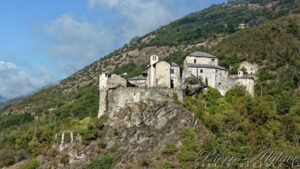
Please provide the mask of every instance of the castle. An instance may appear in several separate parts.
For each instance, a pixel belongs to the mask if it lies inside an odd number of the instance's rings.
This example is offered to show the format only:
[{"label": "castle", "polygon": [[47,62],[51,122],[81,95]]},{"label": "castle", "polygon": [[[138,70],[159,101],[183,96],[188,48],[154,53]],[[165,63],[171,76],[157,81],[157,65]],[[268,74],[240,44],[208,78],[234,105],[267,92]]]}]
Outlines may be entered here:
[{"label": "castle", "polygon": [[246,91],[253,96],[254,94],[254,79],[258,69],[258,65],[245,62],[241,63],[237,76],[230,76],[229,72],[226,68],[219,66],[219,61],[217,57],[204,52],[194,52],[185,57],[182,71],[180,66],[175,63],[169,63],[165,61],[159,61],[159,57],[155,55],[150,56],[150,64],[147,71],[142,72],[142,74],[128,79],[125,79],[115,74],[110,75],[103,73],[99,76],[99,88],[100,96],[98,118],[107,112],[109,112],[108,116],[113,116],[113,113],[119,110],[126,105],[143,101],[145,102],[150,99],[158,100],[167,97],[171,97],[176,93],[178,97],[179,101],[183,101],[184,91],[187,87],[186,81],[191,78],[200,79],[205,86],[209,86],[218,90],[223,95],[225,95],[227,91],[236,85],[242,85],[246,87]]}]

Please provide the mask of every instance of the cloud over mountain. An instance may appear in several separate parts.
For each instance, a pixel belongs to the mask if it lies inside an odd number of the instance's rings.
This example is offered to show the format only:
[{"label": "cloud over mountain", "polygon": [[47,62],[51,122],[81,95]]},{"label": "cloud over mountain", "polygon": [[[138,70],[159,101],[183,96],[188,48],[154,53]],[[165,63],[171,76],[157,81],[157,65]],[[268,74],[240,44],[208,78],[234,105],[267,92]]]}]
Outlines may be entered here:
[{"label": "cloud over mountain", "polygon": [[84,66],[102,57],[129,40],[135,36],[141,36],[169,22],[175,18],[167,7],[168,3],[158,1],[158,0],[151,1],[137,0],[114,0],[110,1],[102,0],[87,0],[87,6],[89,10],[98,13],[102,10],[106,10],[114,13],[110,19],[117,21],[110,25],[104,25],[100,23],[107,18],[99,18],[99,22],[93,22],[86,19],[82,19],[72,14],[63,14],[58,18],[51,21],[44,25],[43,29],[46,36],[54,42],[49,50],[48,55],[51,59],[53,61],[59,65],[65,72],[69,74],[73,73]]},{"label": "cloud over mountain", "polygon": [[26,95],[35,91],[40,88],[44,87],[44,86],[55,82],[55,79],[47,69],[41,66],[39,66],[35,69],[35,73],[32,74],[35,76],[33,76],[27,72],[19,68],[16,64],[9,62],[0,61],[0,102],[4,102],[17,97]]}]

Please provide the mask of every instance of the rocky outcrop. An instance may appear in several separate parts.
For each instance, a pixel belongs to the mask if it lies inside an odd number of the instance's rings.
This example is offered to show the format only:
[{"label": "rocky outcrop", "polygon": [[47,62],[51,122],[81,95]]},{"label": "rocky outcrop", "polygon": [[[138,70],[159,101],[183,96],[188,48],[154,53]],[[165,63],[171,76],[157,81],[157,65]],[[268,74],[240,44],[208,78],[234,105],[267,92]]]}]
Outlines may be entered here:
[{"label": "rocky outcrop", "polygon": [[[162,152],[166,144],[170,142],[175,144],[179,147],[182,146],[181,139],[181,131],[186,128],[189,128],[195,131],[199,137],[198,139],[200,143],[210,134],[194,114],[190,112],[181,105],[176,103],[173,101],[166,101],[160,102],[150,101],[147,103],[140,103],[123,108],[108,121],[109,129],[103,140],[108,143],[108,148],[116,143],[120,146],[118,155],[117,166],[122,166],[127,165],[129,161],[135,162],[134,161],[138,160],[139,156],[146,156],[151,165],[154,165],[158,163],[163,159]],[[114,135],[117,130],[118,135]],[[152,156],[154,152],[156,155]]]},{"label": "rocky outcrop", "polygon": [[[164,99],[159,101],[149,100],[147,103],[141,102],[135,104],[131,104],[122,108],[107,119],[96,140],[92,141],[85,147],[81,142],[81,137],[78,133],[72,144],[69,144],[61,151],[52,151],[42,157],[38,158],[42,167],[46,167],[50,164],[56,163],[55,168],[77,168],[75,169],[85,168],[88,163],[94,159],[100,159],[104,154],[108,153],[115,157],[114,168],[143,168],[142,163],[147,163],[147,166],[151,168],[160,164],[166,160],[178,165],[178,162],[175,155],[171,156],[166,156],[163,152],[165,146],[169,143],[175,144],[179,150],[183,145],[181,138],[181,131],[188,128],[196,132],[198,141],[200,143],[211,134],[204,126],[200,120],[196,116],[196,115],[189,111],[181,104],[173,100]],[[65,165],[61,164],[61,159],[67,155],[69,159],[69,164]],[[105,143],[105,148],[101,148],[99,143]],[[60,142],[57,143],[57,150],[58,150]],[[115,151],[111,150],[115,147]]]}]

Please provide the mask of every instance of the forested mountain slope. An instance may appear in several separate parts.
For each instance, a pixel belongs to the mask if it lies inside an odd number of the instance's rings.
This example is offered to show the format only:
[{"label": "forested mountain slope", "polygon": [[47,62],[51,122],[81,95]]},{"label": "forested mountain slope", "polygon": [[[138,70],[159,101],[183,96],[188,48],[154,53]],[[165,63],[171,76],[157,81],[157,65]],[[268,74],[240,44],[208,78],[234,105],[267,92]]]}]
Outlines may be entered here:
[{"label": "forested mountain slope", "polygon": [[[187,96],[183,106],[198,117],[215,136],[207,138],[202,145],[194,139],[201,136],[193,131],[185,130],[180,134],[185,145],[177,147],[170,143],[170,153],[163,154],[167,162],[162,159],[162,166],[187,167],[194,166],[195,159],[200,150],[217,150],[221,152],[241,156],[253,156],[261,150],[274,149],[278,151],[284,150],[292,155],[299,154],[299,133],[300,129],[299,120],[300,104],[299,77],[300,67],[299,63],[300,53],[300,21],[298,0],[264,1],[258,1],[241,0],[231,2],[227,4],[215,5],[209,8],[191,14],[144,36],[135,38],[128,44],[79,71],[56,86],[41,91],[1,110],[0,129],[0,167],[11,165],[25,158],[30,158],[44,153],[44,157],[49,157],[56,153],[63,159],[64,155],[53,151],[52,144],[58,142],[55,136],[65,130],[73,130],[80,135],[85,144],[92,142],[99,145],[110,157],[114,157],[116,161],[121,158],[117,150],[110,151],[104,147],[108,143],[98,142],[105,133],[106,124],[101,120],[96,119],[98,107],[98,74],[102,72],[109,72],[121,74],[126,72],[128,77],[134,76],[145,70],[150,55],[157,54],[163,59],[181,64],[186,55],[195,50],[203,50],[216,55],[220,60],[220,64],[228,68],[232,66],[231,73],[236,73],[237,66],[243,61],[256,62],[261,66],[255,88],[256,94],[254,98],[246,94],[243,88],[239,87],[233,89],[223,98],[216,90],[210,89],[206,92],[195,97]],[[240,24],[248,25],[247,29],[239,29]],[[65,160],[56,162],[68,165]],[[134,165],[145,165],[150,162],[146,162]],[[107,157],[110,162],[115,161]]]},{"label": "forested mountain slope", "polygon": [[256,86],[257,88],[256,92],[258,96],[262,92],[266,94],[278,94],[278,92],[275,88],[279,86],[285,86],[285,88],[300,88],[300,19],[300,14],[295,15],[291,15],[287,17],[283,17],[274,21],[272,21],[253,29],[248,29],[240,31],[222,40],[222,41],[212,48],[208,50],[217,55],[221,60],[220,64],[226,67],[232,66],[237,69],[238,63],[245,61],[254,62],[260,65],[261,69],[260,70],[259,79]]},{"label": "forested mountain slope", "polygon": [[170,61],[174,61],[181,65],[182,58],[195,47],[200,46],[203,41],[208,42],[201,45],[208,48],[221,38],[238,30],[239,24],[246,24],[250,27],[255,27],[270,20],[295,12],[299,12],[299,8],[296,6],[300,4],[298,0],[283,0],[274,2],[270,1],[262,6],[259,4],[246,4],[247,0],[238,2],[234,1],[228,4],[214,5],[201,11],[193,13],[183,18],[173,22],[161,28],[142,37],[132,39],[130,43],[125,45],[119,49],[79,71],[63,81],[58,85],[42,91],[12,106],[5,109],[5,113],[11,112],[13,113],[36,112],[45,111],[50,108],[54,108],[72,100],[72,95],[80,89],[84,90],[83,87],[94,86],[97,84],[97,77],[100,72],[109,72],[120,73],[127,72],[129,77],[136,75],[144,70],[149,60],[149,55],[155,54]]}]

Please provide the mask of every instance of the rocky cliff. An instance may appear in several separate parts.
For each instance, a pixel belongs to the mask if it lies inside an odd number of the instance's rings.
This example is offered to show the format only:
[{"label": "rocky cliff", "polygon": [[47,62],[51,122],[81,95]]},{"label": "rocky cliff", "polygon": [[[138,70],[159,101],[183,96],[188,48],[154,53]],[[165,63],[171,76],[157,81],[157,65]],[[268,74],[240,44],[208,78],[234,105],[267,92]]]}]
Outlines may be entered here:
[{"label": "rocky cliff", "polygon": [[[186,109],[180,104],[172,100],[170,101],[166,100],[161,102],[151,101],[147,103],[137,103],[123,108],[111,118],[107,118],[103,126],[101,125],[97,130],[101,131],[101,134],[87,146],[83,146],[79,134],[72,144],[68,144],[64,150],[60,151],[58,150],[59,144],[56,145],[57,149],[56,155],[47,154],[37,158],[41,161],[42,169],[56,162],[60,165],[54,167],[61,168],[85,168],[87,163],[94,159],[99,159],[106,154],[109,154],[115,157],[114,168],[152,168],[168,161],[179,166],[176,156],[177,152],[169,153],[164,152],[168,145],[175,145],[178,150],[183,147],[182,136],[182,131],[187,129],[197,133],[197,142],[200,143],[211,134],[198,119],[194,114]],[[65,155],[69,156],[70,166],[64,166],[60,160]]]}]

